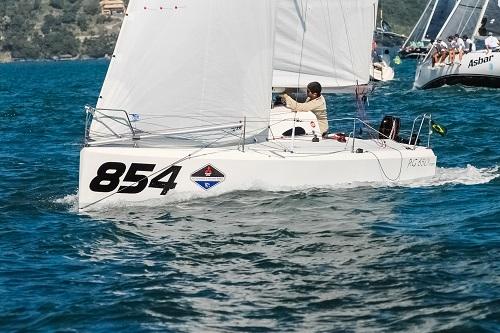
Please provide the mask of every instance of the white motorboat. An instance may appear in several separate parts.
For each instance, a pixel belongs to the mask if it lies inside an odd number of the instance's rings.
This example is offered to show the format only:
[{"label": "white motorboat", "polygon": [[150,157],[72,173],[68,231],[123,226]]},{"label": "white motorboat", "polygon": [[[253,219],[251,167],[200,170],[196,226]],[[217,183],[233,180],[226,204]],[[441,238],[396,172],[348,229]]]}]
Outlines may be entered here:
[{"label": "white motorboat", "polygon": [[377,81],[390,81],[394,79],[394,72],[393,68],[388,65],[385,60],[382,60],[377,62],[373,62],[370,68],[370,76],[372,80]]},{"label": "white motorboat", "polygon": [[[325,78],[326,87],[343,86],[349,76],[360,84],[368,82],[373,13],[374,0],[280,1],[281,10],[276,11],[277,2],[265,0],[225,0],[181,1],[169,6],[158,0],[131,0],[96,108],[88,107],[85,145],[80,154],[79,208],[83,210],[99,205],[156,200],[161,204],[164,200],[211,196],[234,190],[327,187],[345,183],[368,182],[392,183],[433,176],[436,169],[436,157],[429,145],[430,132],[422,132],[431,119],[426,115],[418,118],[407,138],[399,138],[399,121],[395,118],[385,118],[378,131],[360,120],[349,119],[349,129],[326,138],[319,138],[318,123],[313,113],[307,112],[294,113],[282,106],[271,108],[273,75],[287,71],[286,77],[295,76],[298,81],[278,84],[279,88],[300,88],[312,79]],[[302,52],[302,57],[293,59],[287,70],[279,62],[279,32],[280,13],[294,18],[296,33],[304,38],[294,38],[297,43],[303,44],[308,26],[329,23],[331,11],[344,10],[344,28],[334,34],[366,42],[362,65],[364,72],[351,64],[354,58],[343,53],[333,55],[329,53],[336,44],[335,38],[321,48],[321,52]],[[317,60],[318,68],[308,57],[327,56],[332,62]],[[366,133],[371,129],[373,136],[358,137],[361,125]],[[305,81],[300,80],[303,69],[309,75]],[[330,24],[340,29],[339,21]],[[416,143],[426,140],[426,146],[421,146]],[[337,129],[339,120],[331,120]]]},{"label": "white motorboat", "polygon": [[[458,53],[455,57],[453,64],[448,57],[445,63],[433,65],[432,49],[418,65],[416,70],[414,87],[420,89],[434,88],[444,85],[462,84],[464,85],[500,88],[500,53],[477,48],[479,50],[466,53],[460,62]],[[438,35],[443,40],[448,36],[455,34],[473,36],[473,41],[478,43],[482,41],[489,32],[500,37],[500,7],[497,1],[483,0],[459,0]]]}]

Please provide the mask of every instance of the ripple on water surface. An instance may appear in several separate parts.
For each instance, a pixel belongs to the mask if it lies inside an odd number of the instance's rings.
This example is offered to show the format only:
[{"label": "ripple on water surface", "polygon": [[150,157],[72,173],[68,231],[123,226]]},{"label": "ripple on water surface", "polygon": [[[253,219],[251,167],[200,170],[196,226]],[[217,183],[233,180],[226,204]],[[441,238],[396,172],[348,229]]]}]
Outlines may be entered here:
[{"label": "ripple on water surface", "polygon": [[[384,114],[401,115],[403,126],[408,127],[419,113],[432,112],[434,119],[448,127],[447,137],[433,137],[432,144],[438,158],[438,171],[434,178],[401,184],[349,184],[341,187],[292,190],[283,189],[240,191],[204,199],[190,198],[136,205],[125,204],[99,207],[84,213],[77,212],[78,154],[82,141],[85,104],[94,104],[108,63],[95,62],[0,64],[0,126],[4,142],[0,149],[0,209],[0,325],[3,331],[158,331],[201,332],[268,331],[375,332],[500,332],[499,245],[499,127],[497,90],[453,87],[424,91],[412,90],[414,63],[406,62],[395,70],[398,80],[377,87],[369,98],[368,117],[376,125]],[[352,95],[327,96],[330,115],[338,118],[355,114]]]}]

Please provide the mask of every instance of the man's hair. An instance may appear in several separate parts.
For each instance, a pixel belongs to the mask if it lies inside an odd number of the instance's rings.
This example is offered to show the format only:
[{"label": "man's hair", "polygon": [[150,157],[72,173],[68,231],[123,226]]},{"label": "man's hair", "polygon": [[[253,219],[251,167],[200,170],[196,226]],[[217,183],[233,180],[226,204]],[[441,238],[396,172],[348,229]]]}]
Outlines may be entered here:
[{"label": "man's hair", "polygon": [[320,94],[322,89],[320,83],[316,82],[310,82],[307,87],[311,92],[312,93]]}]

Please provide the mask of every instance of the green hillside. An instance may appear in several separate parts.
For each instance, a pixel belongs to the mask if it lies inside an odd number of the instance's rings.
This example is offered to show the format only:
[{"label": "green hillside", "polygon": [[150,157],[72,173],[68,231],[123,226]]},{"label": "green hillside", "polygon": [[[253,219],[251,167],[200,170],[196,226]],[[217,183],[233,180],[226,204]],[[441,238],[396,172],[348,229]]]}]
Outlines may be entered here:
[{"label": "green hillside", "polygon": [[51,59],[61,57],[102,57],[107,54],[111,54],[122,20],[120,16],[102,16],[98,0],[0,0],[0,59],[5,61],[11,58],[32,59]]},{"label": "green hillside", "polygon": [[[0,61],[8,61],[12,59],[47,59],[79,57],[101,57],[111,54],[122,22],[123,16],[107,16],[101,15],[99,0],[0,0]],[[418,19],[424,7],[427,0],[414,0],[410,1],[392,0],[380,0],[379,13],[385,21],[389,22],[394,32],[408,34]]]},{"label": "green hillside", "polygon": [[395,0],[379,0],[379,15],[392,26],[392,30],[397,33],[408,35],[418,20],[423,11],[428,0],[413,0],[409,1]]}]

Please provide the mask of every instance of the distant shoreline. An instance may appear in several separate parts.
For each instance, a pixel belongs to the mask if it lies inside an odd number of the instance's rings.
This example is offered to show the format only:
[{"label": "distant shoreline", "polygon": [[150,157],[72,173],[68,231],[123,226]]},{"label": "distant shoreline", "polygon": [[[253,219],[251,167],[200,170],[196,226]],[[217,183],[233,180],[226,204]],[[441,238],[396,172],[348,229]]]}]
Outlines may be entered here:
[{"label": "distant shoreline", "polygon": [[44,58],[28,59],[20,58],[0,59],[0,64],[14,63],[33,62],[57,62],[76,61],[97,60],[109,60],[112,58],[108,56],[103,57],[95,58],[87,56],[76,56],[78,57],[65,58],[67,57],[61,58],[56,58],[50,59]]}]

